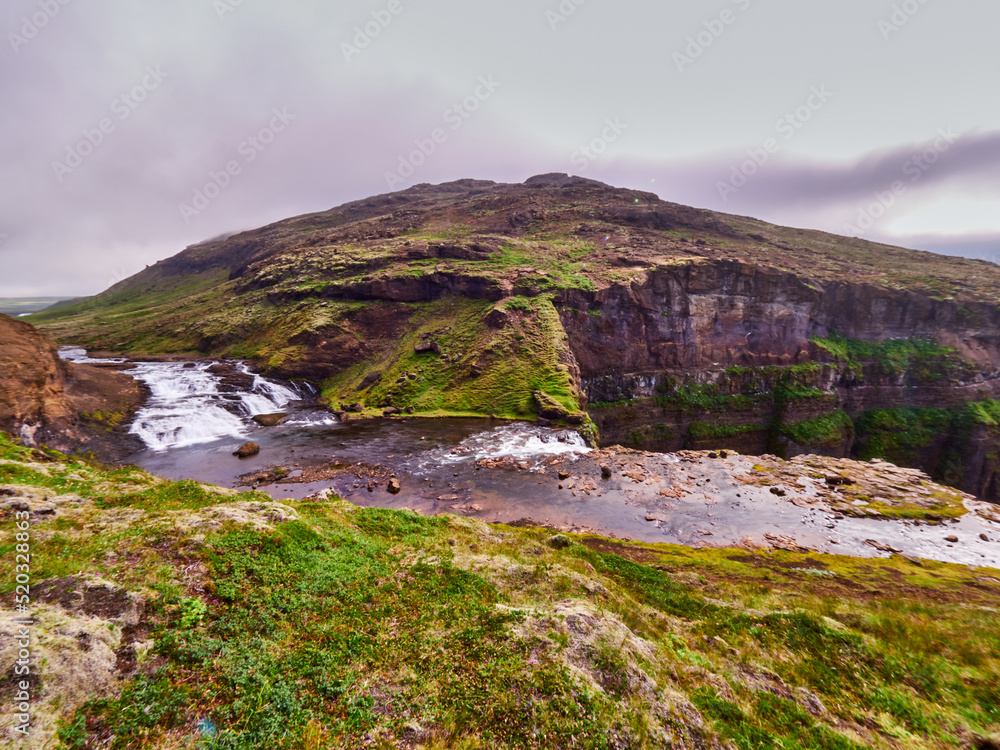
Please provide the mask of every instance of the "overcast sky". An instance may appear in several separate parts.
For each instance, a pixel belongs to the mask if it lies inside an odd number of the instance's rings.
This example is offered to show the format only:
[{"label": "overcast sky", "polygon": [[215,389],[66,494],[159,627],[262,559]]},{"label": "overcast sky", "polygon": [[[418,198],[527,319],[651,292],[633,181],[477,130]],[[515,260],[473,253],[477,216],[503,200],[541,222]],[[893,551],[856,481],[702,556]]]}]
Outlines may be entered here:
[{"label": "overcast sky", "polygon": [[93,294],[196,241],[415,184],[472,177],[513,183],[542,172],[568,172],[657,193],[666,200],[926,249],[1000,260],[1000,49],[1000,4],[993,0],[845,0],[834,3],[770,0],[646,1],[642,0],[339,0],[6,0],[0,15],[0,260],[0,296]]}]

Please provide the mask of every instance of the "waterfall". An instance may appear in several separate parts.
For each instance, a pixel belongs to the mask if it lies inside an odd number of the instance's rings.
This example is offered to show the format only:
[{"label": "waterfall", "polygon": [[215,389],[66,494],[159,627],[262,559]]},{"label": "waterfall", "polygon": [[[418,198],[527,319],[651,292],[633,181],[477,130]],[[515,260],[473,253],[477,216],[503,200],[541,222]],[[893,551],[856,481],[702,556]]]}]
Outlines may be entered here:
[{"label": "waterfall", "polygon": [[[247,439],[254,428],[250,420],[252,416],[280,411],[289,404],[302,399],[303,395],[288,384],[280,384],[253,373],[245,363],[236,364],[235,371],[253,382],[247,390],[222,389],[223,378],[207,371],[212,363],[150,362],[137,364],[128,373],[148,387],[150,396],[143,408],[138,411],[129,431],[139,436],[148,448],[156,451],[211,442],[220,438]],[[65,347],[60,350],[62,358],[76,362],[120,362],[126,360],[97,360],[89,358],[83,349]]]}]

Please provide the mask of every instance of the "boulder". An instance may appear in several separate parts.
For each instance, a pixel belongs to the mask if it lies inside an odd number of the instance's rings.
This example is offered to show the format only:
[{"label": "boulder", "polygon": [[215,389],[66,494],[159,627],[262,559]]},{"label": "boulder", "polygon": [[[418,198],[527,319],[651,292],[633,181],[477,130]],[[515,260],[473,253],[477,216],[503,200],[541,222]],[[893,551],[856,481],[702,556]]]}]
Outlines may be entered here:
[{"label": "boulder", "polygon": [[397,477],[393,477],[388,480],[387,488],[388,492],[392,494],[398,494],[401,490],[401,485]]},{"label": "boulder", "polygon": [[259,425],[265,427],[270,427],[278,425],[285,421],[287,419],[288,415],[284,413],[274,413],[270,414],[265,414],[255,415],[251,418]]},{"label": "boulder", "polygon": [[260,447],[256,442],[249,441],[240,447],[233,455],[242,458],[254,456],[260,453]]},{"label": "boulder", "polygon": [[415,353],[432,353],[439,356],[442,354],[442,349],[438,343],[429,341],[425,341],[414,346]]}]

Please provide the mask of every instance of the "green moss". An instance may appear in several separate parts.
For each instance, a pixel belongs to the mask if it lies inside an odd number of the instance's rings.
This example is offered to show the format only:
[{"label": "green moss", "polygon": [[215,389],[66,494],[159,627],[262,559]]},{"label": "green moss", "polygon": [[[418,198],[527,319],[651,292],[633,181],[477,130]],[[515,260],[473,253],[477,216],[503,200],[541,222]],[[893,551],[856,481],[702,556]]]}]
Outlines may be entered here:
[{"label": "green moss", "polygon": [[531,314],[530,313],[534,312],[534,304],[532,299],[527,297],[519,296],[510,298],[504,301],[503,305],[505,310],[518,311]]},{"label": "green moss", "polygon": [[944,347],[929,339],[894,339],[877,342],[868,342],[831,335],[827,338],[812,338],[813,342],[836,360],[848,365],[857,375],[894,380],[901,380],[908,385],[944,385],[966,380],[977,372],[975,366],[958,356],[954,349]]},{"label": "green moss", "polygon": [[984,426],[992,429],[1000,426],[1000,401],[992,400],[984,400],[986,401],[966,403],[961,409],[958,416],[959,424],[963,426]]},{"label": "green moss", "polygon": [[866,411],[857,421],[857,437],[856,455],[862,460],[880,458],[902,465],[921,464],[921,452],[936,443],[947,440],[953,417],[949,411],[936,409],[900,409]]},{"label": "green moss", "polygon": [[816,419],[801,421],[791,425],[784,425],[779,428],[780,434],[801,446],[829,446],[842,444],[847,436],[852,435],[854,427],[852,420],[845,412],[837,410],[830,414]]},{"label": "green moss", "polygon": [[718,412],[741,411],[749,410],[766,398],[759,395],[749,395],[742,393],[732,393],[723,391],[719,385],[714,384],[700,385],[692,385],[680,386],[669,392],[654,398],[655,403],[660,407]]},{"label": "green moss", "polygon": [[767,433],[768,427],[759,425],[728,425],[697,422],[691,424],[689,428],[689,435],[695,440],[719,439],[759,432]]},{"label": "green moss", "polygon": [[624,399],[619,401],[609,402],[591,402],[587,405],[588,410],[617,409],[628,407],[633,405],[639,402],[639,399]]},{"label": "green moss", "polygon": [[79,415],[82,420],[89,423],[103,427],[109,431],[119,426],[131,414],[127,411],[118,411],[102,410],[94,413],[82,413]]},{"label": "green moss", "polygon": [[890,505],[877,501],[869,502],[868,509],[876,511],[888,518],[903,519],[949,519],[960,518],[970,512],[964,505],[964,499],[960,494],[951,492],[943,492],[935,494],[931,501],[913,502],[901,502]]}]

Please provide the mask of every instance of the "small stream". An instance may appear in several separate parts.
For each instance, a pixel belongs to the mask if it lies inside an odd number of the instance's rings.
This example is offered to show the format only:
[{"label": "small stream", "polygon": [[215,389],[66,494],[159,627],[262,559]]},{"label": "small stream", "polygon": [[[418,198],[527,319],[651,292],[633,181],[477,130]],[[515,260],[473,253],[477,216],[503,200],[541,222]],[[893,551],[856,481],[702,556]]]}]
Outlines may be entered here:
[{"label": "small stream", "polygon": [[[307,386],[272,381],[253,373],[244,362],[129,362],[127,371],[147,386],[151,395],[130,428],[148,447],[131,458],[135,464],[159,476],[248,489],[240,479],[280,467],[287,472],[280,481],[262,482],[258,488],[277,498],[302,498],[329,489],[357,505],[410,509],[427,514],[454,513],[499,523],[540,525],[562,530],[649,542],[664,542],[694,546],[769,546],[768,534],[794,538],[797,544],[821,552],[869,557],[889,556],[866,543],[872,541],[891,546],[910,556],[1000,568],[1000,525],[972,513],[945,525],[844,517],[821,508],[801,507],[760,488],[734,482],[733,476],[750,471],[752,460],[736,455],[717,461],[682,462],[675,454],[662,454],[644,458],[646,473],[656,481],[637,482],[619,472],[603,480],[598,463],[577,432],[488,419],[409,419],[340,421],[316,402],[316,394]],[[390,495],[385,483],[365,478],[372,468],[398,476],[402,490]],[[242,443],[252,440],[261,446],[260,454],[241,460],[232,454]],[[278,426],[260,427],[252,416],[280,412],[288,416]],[[344,470],[317,481],[307,481],[311,468],[337,465]],[[93,363],[82,349],[62,349],[63,358]],[[660,489],[684,486],[676,498],[664,499]],[[504,459],[499,467],[483,467],[482,459]],[[559,472],[572,475],[563,490]],[[945,536],[959,536],[958,544],[944,543]]]}]

